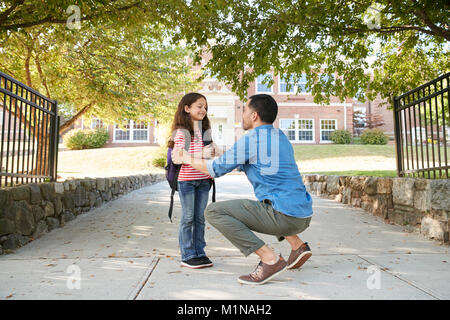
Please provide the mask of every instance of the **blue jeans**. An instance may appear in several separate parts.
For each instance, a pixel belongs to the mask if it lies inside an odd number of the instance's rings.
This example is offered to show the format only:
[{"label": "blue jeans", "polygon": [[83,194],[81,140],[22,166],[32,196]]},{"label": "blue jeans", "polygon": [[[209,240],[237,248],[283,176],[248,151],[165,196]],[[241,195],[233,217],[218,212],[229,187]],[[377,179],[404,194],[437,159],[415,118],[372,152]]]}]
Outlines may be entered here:
[{"label": "blue jeans", "polygon": [[178,181],[178,189],[182,210],[182,215],[180,220],[179,235],[179,243],[181,254],[181,259],[184,261],[188,260],[192,258],[206,256],[204,250],[206,243],[204,239],[205,221],[204,212],[208,202],[208,200],[210,185],[209,179],[200,179],[202,180],[182,181]]}]

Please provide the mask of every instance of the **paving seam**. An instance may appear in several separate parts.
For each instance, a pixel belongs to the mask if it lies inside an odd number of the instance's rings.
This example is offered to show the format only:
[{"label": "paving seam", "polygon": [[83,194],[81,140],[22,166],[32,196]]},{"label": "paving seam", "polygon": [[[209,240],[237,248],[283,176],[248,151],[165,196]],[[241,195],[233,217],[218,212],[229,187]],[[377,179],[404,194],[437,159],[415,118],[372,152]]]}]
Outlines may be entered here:
[{"label": "paving seam", "polygon": [[411,280],[406,279],[390,270],[386,267],[382,267],[382,266],[366,258],[360,257],[362,256],[357,255],[359,258],[373,265],[375,265],[381,270],[389,274],[415,288],[432,297],[437,300],[447,300],[443,297],[438,297],[437,293],[433,293],[431,289],[422,287],[415,283]]},{"label": "paving seam", "polygon": [[[156,258],[156,256],[155,258],[150,265],[151,267],[147,269],[147,270],[143,277],[145,279],[142,283],[142,278],[141,279],[138,283],[138,284],[143,283],[142,284],[136,294],[135,293],[133,298],[131,298],[129,297],[133,295],[133,291],[128,297],[128,300],[137,300],[138,297],[142,290],[146,285],[149,279],[159,262],[161,258],[160,257]],[[151,266],[155,260],[156,259],[156,261],[153,266]]]}]

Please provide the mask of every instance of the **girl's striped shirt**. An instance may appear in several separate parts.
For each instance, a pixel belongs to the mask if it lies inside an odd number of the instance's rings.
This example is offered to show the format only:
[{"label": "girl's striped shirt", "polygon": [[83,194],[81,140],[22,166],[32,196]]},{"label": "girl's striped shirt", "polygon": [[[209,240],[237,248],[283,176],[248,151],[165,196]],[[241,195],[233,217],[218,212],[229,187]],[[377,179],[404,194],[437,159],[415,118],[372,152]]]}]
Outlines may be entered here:
[{"label": "girl's striped shirt", "polygon": [[[205,179],[213,179],[210,175],[205,174],[201,172],[189,165],[183,164],[179,172],[178,181],[187,181]],[[189,154],[196,154],[196,158],[201,158],[203,149],[203,142],[200,130],[194,132],[194,138],[191,142],[189,149]],[[182,130],[177,130],[174,140],[174,147],[185,149],[185,137]]]}]

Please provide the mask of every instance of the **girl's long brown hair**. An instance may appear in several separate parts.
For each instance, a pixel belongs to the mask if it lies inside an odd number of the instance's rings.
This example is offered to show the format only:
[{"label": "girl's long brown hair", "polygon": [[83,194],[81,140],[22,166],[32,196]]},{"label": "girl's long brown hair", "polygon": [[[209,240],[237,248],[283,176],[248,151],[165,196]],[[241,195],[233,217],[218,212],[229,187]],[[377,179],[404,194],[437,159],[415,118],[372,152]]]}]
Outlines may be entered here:
[{"label": "girl's long brown hair", "polygon": [[[180,101],[176,112],[174,118],[171,128],[171,135],[168,142],[168,147],[173,149],[174,145],[174,136],[177,129],[185,129],[189,131],[192,138],[194,134],[193,122],[190,116],[190,114],[185,112],[184,108],[187,104],[190,108],[190,106],[199,99],[202,98],[207,101],[205,96],[199,93],[192,92],[185,95]],[[202,121],[202,131],[203,133],[211,128],[210,121],[206,114]],[[205,106],[208,108],[208,105]]]}]

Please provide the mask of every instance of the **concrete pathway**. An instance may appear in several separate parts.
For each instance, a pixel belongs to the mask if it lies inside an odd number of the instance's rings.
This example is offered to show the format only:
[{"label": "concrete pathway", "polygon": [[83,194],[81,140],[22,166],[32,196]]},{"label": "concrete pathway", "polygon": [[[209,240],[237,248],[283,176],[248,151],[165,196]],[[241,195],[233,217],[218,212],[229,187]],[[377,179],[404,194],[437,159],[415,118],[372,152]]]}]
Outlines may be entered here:
[{"label": "concrete pathway", "polygon": [[[263,286],[247,286],[237,283],[237,277],[254,270],[258,258],[254,254],[246,258],[209,224],[206,231],[207,252],[214,264],[213,268],[194,270],[180,267],[177,228],[181,210],[178,199],[175,204],[173,225],[167,217],[170,194],[166,181],[133,192],[77,218],[62,228],[54,230],[13,253],[0,256],[0,299],[239,299],[445,299],[450,299],[450,257],[449,248],[415,234],[404,232],[401,227],[387,224],[360,209],[349,208],[337,202],[314,197],[314,216],[310,226],[301,236],[304,241],[308,241],[313,251],[313,257],[299,270],[288,270]],[[239,198],[254,198],[251,186],[244,175],[228,175],[217,180],[217,201]],[[279,243],[273,236],[261,236],[267,243],[287,259],[290,249],[286,242]]]}]

